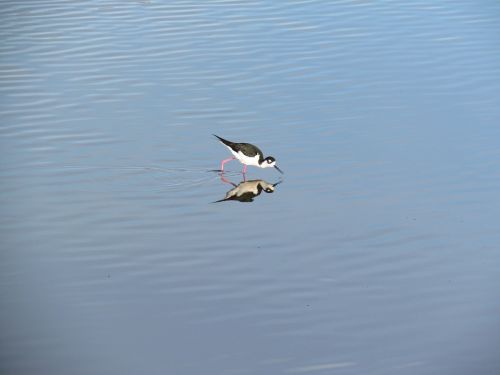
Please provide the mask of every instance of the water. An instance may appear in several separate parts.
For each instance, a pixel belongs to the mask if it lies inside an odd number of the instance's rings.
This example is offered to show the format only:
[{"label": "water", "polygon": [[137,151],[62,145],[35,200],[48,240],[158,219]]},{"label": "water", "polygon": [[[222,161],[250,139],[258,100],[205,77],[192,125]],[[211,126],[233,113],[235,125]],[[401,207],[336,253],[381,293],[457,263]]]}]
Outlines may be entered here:
[{"label": "water", "polygon": [[[450,1],[305,1],[283,2],[245,1],[4,1],[1,8],[0,87],[0,148],[1,249],[0,370],[2,374],[445,374],[497,374],[500,368],[499,265],[500,111],[499,6],[496,2]],[[237,162],[228,163],[224,180],[214,171],[229,152],[212,137],[212,133],[237,141],[252,142],[277,159],[285,174],[250,167],[245,186]],[[246,187],[253,202],[219,201],[235,186]],[[255,191],[255,179],[274,186],[274,192]]]}]

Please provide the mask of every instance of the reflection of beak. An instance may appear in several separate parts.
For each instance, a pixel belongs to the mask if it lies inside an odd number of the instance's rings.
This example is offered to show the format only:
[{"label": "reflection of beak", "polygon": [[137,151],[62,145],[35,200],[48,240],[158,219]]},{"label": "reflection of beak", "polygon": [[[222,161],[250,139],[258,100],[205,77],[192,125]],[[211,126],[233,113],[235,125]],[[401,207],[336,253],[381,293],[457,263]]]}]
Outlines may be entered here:
[{"label": "reflection of beak", "polygon": [[281,180],[276,183],[271,186],[275,187],[284,181]]},{"label": "reflection of beak", "polygon": [[284,172],[276,165],[273,167],[278,170],[281,174],[284,174]]}]

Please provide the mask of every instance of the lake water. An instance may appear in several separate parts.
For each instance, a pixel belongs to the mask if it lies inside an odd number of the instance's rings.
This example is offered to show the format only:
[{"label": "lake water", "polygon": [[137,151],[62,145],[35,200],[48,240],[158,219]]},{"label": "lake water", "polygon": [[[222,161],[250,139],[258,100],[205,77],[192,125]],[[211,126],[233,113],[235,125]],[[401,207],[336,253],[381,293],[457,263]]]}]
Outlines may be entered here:
[{"label": "lake water", "polygon": [[[500,196],[500,3],[493,1],[230,1],[31,1],[2,1],[0,35],[0,150],[1,250],[0,373],[7,375],[168,374],[314,374],[415,375],[498,374],[500,370]],[[278,160],[283,176],[273,169],[249,168],[244,184],[239,162],[228,163],[223,177],[214,171],[229,153],[212,135],[255,144]],[[218,201],[236,186],[254,201]],[[256,187],[275,185],[270,193]]]}]

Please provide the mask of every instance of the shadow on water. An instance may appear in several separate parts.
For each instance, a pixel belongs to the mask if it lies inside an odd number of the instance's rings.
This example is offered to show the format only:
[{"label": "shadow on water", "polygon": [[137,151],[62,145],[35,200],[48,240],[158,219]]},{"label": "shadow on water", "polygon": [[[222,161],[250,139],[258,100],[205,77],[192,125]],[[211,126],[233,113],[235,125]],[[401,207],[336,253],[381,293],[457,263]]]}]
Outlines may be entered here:
[{"label": "shadow on water", "polygon": [[223,199],[214,202],[212,203],[217,203],[227,201],[236,201],[248,203],[253,202],[254,198],[258,197],[263,191],[267,193],[273,193],[277,185],[283,182],[283,179],[275,183],[270,183],[266,181],[261,179],[251,180],[246,181],[246,177],[243,173],[243,180],[238,184],[234,183],[230,181],[225,178],[223,173],[221,173],[221,181],[222,181],[233,186],[233,188],[228,191]]}]

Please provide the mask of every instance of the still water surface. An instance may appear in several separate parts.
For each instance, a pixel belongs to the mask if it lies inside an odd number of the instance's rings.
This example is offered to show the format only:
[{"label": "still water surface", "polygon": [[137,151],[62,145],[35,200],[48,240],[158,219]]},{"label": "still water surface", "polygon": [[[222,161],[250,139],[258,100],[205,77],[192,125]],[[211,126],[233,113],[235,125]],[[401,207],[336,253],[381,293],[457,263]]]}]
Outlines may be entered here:
[{"label": "still water surface", "polygon": [[[0,373],[5,374],[187,374],[497,374],[500,368],[500,272],[500,198],[500,105],[500,5],[493,1],[164,1],[108,1],[2,1],[0,35],[0,148],[1,257],[0,268]],[[212,132],[234,141],[252,142],[277,159],[285,174],[250,167],[244,182],[240,163],[230,162],[224,177],[213,171],[229,152],[212,137]],[[250,193],[245,202],[235,199],[216,203],[237,187]]]}]

